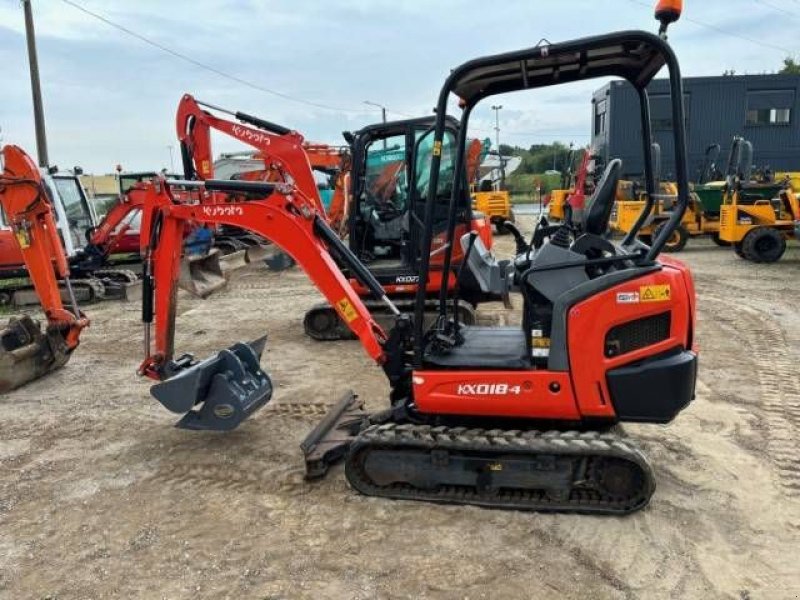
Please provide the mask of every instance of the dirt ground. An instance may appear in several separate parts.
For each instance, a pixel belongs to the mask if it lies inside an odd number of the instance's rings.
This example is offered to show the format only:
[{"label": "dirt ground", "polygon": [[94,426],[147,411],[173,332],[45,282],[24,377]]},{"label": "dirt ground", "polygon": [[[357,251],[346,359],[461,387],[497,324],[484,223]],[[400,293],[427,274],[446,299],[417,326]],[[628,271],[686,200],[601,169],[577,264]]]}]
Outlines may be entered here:
[{"label": "dirt ground", "polygon": [[[385,406],[387,385],[356,342],[316,343],[303,336],[302,315],[321,298],[298,269],[278,274],[252,267],[236,273],[228,289],[204,301],[182,296],[176,348],[205,356],[236,341],[270,333],[268,349],[262,362],[277,383],[272,402],[233,433],[203,434],[173,429],[174,417],[148,396],[149,383],[134,374],[143,351],[138,305],[107,303],[87,308],[93,321],[72,361],[61,371],[0,398],[0,597],[5,598],[691,598],[800,598],[800,448],[800,247],[792,246],[782,262],[765,267],[747,263],[705,241],[692,241],[682,256],[694,269],[699,296],[701,368],[697,400],[669,426],[628,426],[654,463],[659,486],[649,508],[626,518],[533,514],[371,499],[349,490],[340,467],[320,483],[305,483],[299,442],[331,403],[352,386],[373,409]],[[507,318],[498,306],[482,310],[500,321]],[[500,254],[512,252],[510,239],[500,240]]]}]

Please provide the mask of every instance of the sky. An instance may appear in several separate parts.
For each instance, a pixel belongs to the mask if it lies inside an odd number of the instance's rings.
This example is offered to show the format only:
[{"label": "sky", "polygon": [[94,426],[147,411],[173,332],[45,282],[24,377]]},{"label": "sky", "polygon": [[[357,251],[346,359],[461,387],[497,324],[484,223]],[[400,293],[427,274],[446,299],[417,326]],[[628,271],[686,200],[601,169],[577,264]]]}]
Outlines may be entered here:
[{"label": "sky", "polygon": [[[468,0],[83,0],[33,0],[50,162],[65,169],[80,165],[88,172],[109,173],[119,164],[126,170],[170,169],[171,146],[176,167],[179,162],[174,120],[178,101],[185,92],[216,105],[253,114],[299,131],[310,141],[342,144],[341,133],[381,120],[380,109],[363,103],[367,100],[387,107],[390,120],[430,114],[449,70],[475,57],[533,46],[542,38],[555,42],[622,29],[657,30],[650,0],[506,0],[491,2]],[[732,68],[738,74],[777,71],[785,57],[800,55],[800,0],[686,0],[683,19],[670,29],[670,40],[680,60],[684,76],[719,75]],[[591,93],[604,82],[592,81],[489,99],[474,109],[470,132],[479,137],[494,136],[494,115],[489,105],[500,103],[500,141],[525,147],[555,141],[583,145],[589,142]],[[34,157],[36,151],[22,5],[19,0],[0,0],[0,140],[22,146]],[[76,4],[168,49],[158,49],[78,9]],[[241,150],[235,141],[214,137],[214,152]]]}]

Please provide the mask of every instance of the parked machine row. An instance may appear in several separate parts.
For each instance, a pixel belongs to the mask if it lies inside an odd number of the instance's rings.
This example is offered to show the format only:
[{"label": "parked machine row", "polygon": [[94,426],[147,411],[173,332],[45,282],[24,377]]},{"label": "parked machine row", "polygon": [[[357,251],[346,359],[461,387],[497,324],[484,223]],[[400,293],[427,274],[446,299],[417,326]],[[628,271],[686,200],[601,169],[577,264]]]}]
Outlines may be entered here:
[{"label": "parked machine row", "polygon": [[[325,210],[302,135],[290,129],[240,112],[227,111],[236,122],[213,116],[219,108],[184,95],[177,118],[185,178],[144,181],[130,189],[141,204],[142,309],[145,355],[138,372],[156,381],[150,392],[167,409],[180,415],[179,428],[229,432],[272,400],[274,385],[260,362],[267,336],[237,343],[204,360],[175,352],[178,288],[187,230],[199,228],[268,241],[294,260],[328,301],[305,316],[306,330],[315,338],[354,336],[386,376],[390,390],[385,409],[371,414],[353,392],[347,393],[301,443],[309,479],[323,477],[334,463],[343,461],[346,479],[357,492],[377,497],[517,509],[625,515],[645,507],[656,489],[654,471],[642,450],[615,425],[626,422],[668,423],[693,401],[697,371],[696,300],[691,272],[680,262],[660,254],[684,218],[690,197],[684,128],[673,127],[676,174],[674,207],[648,245],[638,238],[658,204],[657,170],[653,162],[646,87],[663,67],[668,71],[673,123],[684,123],[682,80],[678,61],[666,38],[667,27],[680,17],[680,1],[658,2],[659,35],[641,31],[623,31],[477,58],[452,69],[440,91],[434,117],[379,124],[349,134],[351,192],[346,207],[347,237],[343,240]],[[645,190],[638,219],[620,242],[607,237],[620,182],[621,160],[610,160],[579,213],[558,224],[541,224],[528,241],[511,225],[518,251],[511,261],[494,257],[489,218],[473,210],[469,181],[471,149],[467,132],[474,106],[497,95],[544,88],[602,77],[618,77],[635,88],[641,105]],[[39,247],[37,273],[49,272],[48,291],[58,275],[71,287],[66,261],[53,264],[56,224],[31,160],[22,179],[11,149],[0,194],[21,248]],[[264,164],[263,172],[231,179],[214,179],[209,133],[210,126],[251,144]],[[486,299],[507,299],[512,292],[521,298],[522,324],[511,326],[479,326],[474,323],[474,305]],[[53,313],[73,350],[84,321],[74,300],[69,313]],[[463,108],[458,121],[447,113],[453,99]]]}]

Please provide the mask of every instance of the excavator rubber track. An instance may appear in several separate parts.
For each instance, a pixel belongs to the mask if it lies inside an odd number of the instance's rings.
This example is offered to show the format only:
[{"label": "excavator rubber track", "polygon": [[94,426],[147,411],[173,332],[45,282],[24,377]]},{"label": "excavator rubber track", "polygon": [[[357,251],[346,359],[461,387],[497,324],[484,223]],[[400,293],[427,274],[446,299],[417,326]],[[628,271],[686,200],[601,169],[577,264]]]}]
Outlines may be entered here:
[{"label": "excavator rubber track", "polygon": [[109,268],[97,270],[92,273],[93,277],[100,280],[105,289],[103,295],[104,299],[140,300],[142,292],[141,289],[142,285],[141,280],[135,271],[124,269],[115,269]]},{"label": "excavator rubber track", "polygon": [[451,504],[469,504],[489,508],[613,515],[629,514],[646,506],[655,489],[654,473],[645,456],[625,438],[613,433],[566,431],[529,431],[494,429],[490,430],[410,424],[389,423],[366,427],[352,442],[345,464],[345,474],[351,486],[364,495]]},{"label": "excavator rubber track", "polygon": [[[326,303],[320,303],[306,312],[303,322],[305,334],[317,341],[335,341],[356,339],[355,335],[341,319],[333,307]],[[394,326],[395,317],[382,302],[371,300],[365,300],[364,304],[378,324],[388,331]],[[459,322],[465,325],[476,325],[477,317],[474,307],[463,301],[458,306]],[[425,318],[426,327],[438,316],[438,300],[428,300],[426,303]],[[401,312],[414,313],[414,300],[391,299]],[[448,305],[452,311],[453,304],[449,301]]]},{"label": "excavator rubber track", "polygon": [[[14,306],[18,307],[39,305],[39,298],[33,285],[29,284],[22,284],[18,286],[0,288],[0,306]],[[81,304],[88,304],[106,299],[106,287],[100,279],[88,278],[90,279],[71,279],[71,284],[76,301]],[[58,282],[62,303],[72,303],[66,285],[63,280]]]}]

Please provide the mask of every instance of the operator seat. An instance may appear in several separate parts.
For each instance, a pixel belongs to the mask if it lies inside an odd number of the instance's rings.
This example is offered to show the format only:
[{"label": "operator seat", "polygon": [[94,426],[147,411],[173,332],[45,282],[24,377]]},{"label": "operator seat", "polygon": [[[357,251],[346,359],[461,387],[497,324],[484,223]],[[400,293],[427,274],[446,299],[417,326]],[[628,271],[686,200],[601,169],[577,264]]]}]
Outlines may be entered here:
[{"label": "operator seat", "polygon": [[588,201],[585,207],[582,224],[584,233],[602,236],[606,233],[613,208],[622,167],[622,160],[613,158],[609,163],[604,172],[601,181]]}]

